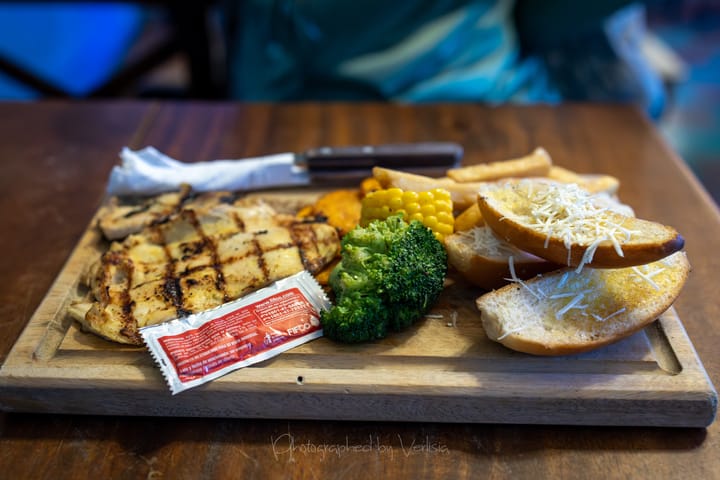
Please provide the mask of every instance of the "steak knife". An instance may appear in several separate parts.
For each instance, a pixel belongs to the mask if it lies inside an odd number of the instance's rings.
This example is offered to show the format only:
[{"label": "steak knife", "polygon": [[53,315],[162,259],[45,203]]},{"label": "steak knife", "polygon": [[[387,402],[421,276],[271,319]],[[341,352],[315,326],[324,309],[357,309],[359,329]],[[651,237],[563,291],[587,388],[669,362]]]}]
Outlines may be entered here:
[{"label": "steak knife", "polygon": [[195,191],[229,190],[238,191],[316,185],[335,185],[352,182],[372,175],[372,168],[378,166],[431,176],[442,176],[447,169],[459,166],[463,155],[463,148],[456,143],[444,142],[414,143],[314,148],[301,153],[283,153],[251,158],[191,163],[176,161],[151,146],[135,151],[125,147],[120,154],[121,164],[112,169],[107,189],[110,195],[147,195],[176,190],[183,184],[190,184]]}]

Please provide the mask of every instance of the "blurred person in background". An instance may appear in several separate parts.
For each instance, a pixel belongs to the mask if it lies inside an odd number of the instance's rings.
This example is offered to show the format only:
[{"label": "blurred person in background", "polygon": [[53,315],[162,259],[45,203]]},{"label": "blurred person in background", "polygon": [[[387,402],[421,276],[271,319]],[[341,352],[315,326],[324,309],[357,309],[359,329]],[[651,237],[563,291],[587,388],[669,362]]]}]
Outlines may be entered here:
[{"label": "blurred person in background", "polygon": [[[643,5],[620,0],[581,2],[570,0],[411,0],[391,3],[386,0],[218,0],[209,3],[224,21],[223,28],[227,92],[222,96],[248,101],[337,100],[373,100],[408,102],[469,101],[490,103],[584,101],[632,101],[642,106],[653,117],[658,117],[665,105],[661,79],[642,55],[640,45],[645,34]],[[115,72],[142,29],[144,12],[150,10],[139,3],[25,3],[0,3],[0,59],[10,59],[74,98],[91,95]],[[38,94],[0,74],[0,96],[4,98],[37,98]],[[204,92],[205,98],[219,98],[220,92]],[[182,8],[169,2],[167,10]]]},{"label": "blurred person in background", "polygon": [[222,4],[226,20],[230,97],[243,100],[281,101],[290,100],[384,100],[406,102],[469,101],[493,103],[517,102],[528,103],[576,100],[637,102],[654,118],[663,110],[664,98],[661,79],[641,54],[640,45],[644,32],[644,6],[620,0],[585,2],[564,0],[420,0],[401,2],[370,0],[359,2],[331,0],[225,0]]}]

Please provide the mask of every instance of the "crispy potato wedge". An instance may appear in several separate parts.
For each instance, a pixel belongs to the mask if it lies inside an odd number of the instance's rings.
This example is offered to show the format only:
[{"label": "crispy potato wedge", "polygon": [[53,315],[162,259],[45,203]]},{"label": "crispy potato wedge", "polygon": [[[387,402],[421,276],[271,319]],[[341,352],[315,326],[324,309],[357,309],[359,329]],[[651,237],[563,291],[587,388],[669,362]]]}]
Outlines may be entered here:
[{"label": "crispy potato wedge", "polygon": [[447,171],[447,176],[455,181],[463,183],[469,182],[492,181],[507,178],[534,177],[542,177],[548,174],[552,165],[552,161],[550,156],[543,148],[539,147],[534,150],[531,154],[515,159],[486,163],[451,169]]},{"label": "crispy potato wedge", "polygon": [[553,165],[547,174],[547,178],[564,183],[575,183],[586,190],[592,193],[597,193],[604,192],[613,195],[617,193],[620,183],[618,179],[610,175],[594,174],[579,174],[563,167]]},{"label": "crispy potato wedge", "polygon": [[473,228],[483,226],[485,222],[483,220],[478,204],[475,203],[463,211],[455,218],[454,225],[455,232],[471,230]]}]

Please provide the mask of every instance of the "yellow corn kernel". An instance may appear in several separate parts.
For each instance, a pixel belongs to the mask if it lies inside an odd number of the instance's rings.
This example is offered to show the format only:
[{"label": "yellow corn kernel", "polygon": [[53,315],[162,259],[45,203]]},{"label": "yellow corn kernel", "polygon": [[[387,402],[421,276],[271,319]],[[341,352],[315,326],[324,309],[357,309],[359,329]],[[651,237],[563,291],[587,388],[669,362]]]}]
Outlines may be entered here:
[{"label": "yellow corn kernel", "polygon": [[365,226],[374,220],[384,219],[393,214],[402,213],[406,221],[418,220],[431,229],[436,237],[442,241],[444,237],[453,233],[454,228],[453,205],[449,191],[440,188],[422,192],[410,191],[404,191],[398,188],[391,188],[384,190],[369,191],[362,200],[362,205],[360,225]]},{"label": "yellow corn kernel", "polygon": [[431,190],[431,192],[433,195],[435,200],[449,200],[451,199],[451,195],[449,191],[444,189],[438,188]]},{"label": "yellow corn kernel", "polygon": [[438,223],[437,228],[437,232],[443,236],[445,236],[453,234],[453,227],[451,224],[443,223]]},{"label": "yellow corn kernel", "polygon": [[454,217],[452,213],[447,211],[448,210],[441,210],[436,213],[437,220],[441,224],[453,225],[454,221]]},{"label": "yellow corn kernel", "polygon": [[451,199],[439,199],[435,201],[435,207],[437,211],[441,211],[453,213],[453,204]]},{"label": "yellow corn kernel", "polygon": [[402,195],[402,199],[404,203],[408,204],[413,203],[417,203],[419,198],[419,196],[418,192],[412,191],[404,191]]},{"label": "yellow corn kernel", "polygon": [[418,200],[421,205],[428,204],[432,203],[434,199],[433,193],[430,191],[426,191],[422,192],[419,192],[418,199]]},{"label": "yellow corn kernel", "polygon": [[404,204],[402,198],[398,196],[391,196],[388,200],[388,205],[390,209],[394,210],[398,210],[402,208]]},{"label": "yellow corn kernel", "polygon": [[379,206],[384,204],[387,202],[388,194],[388,190],[379,190],[366,196],[366,198],[370,198],[375,206]]},{"label": "yellow corn kernel", "polygon": [[422,222],[423,222],[424,218],[422,214],[420,213],[414,213],[416,214],[412,214],[409,218],[408,221],[412,221],[416,220]]},{"label": "yellow corn kernel", "polygon": [[434,205],[432,204],[423,204],[420,211],[424,217],[434,216],[436,214],[436,210]]},{"label": "yellow corn kernel", "polygon": [[413,214],[417,213],[421,211],[421,205],[416,202],[412,202],[405,205],[405,208],[409,214]]},{"label": "yellow corn kernel", "polygon": [[431,229],[431,230],[436,231],[438,224],[438,220],[436,216],[430,215],[428,216],[424,216],[423,220],[421,221],[425,224],[424,225]]}]

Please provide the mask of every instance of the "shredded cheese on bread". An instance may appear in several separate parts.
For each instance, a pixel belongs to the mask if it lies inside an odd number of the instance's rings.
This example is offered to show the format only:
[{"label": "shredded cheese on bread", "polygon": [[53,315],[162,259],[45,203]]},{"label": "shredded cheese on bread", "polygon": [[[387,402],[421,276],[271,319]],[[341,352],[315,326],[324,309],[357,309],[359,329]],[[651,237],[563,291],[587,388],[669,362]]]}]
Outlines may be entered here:
[{"label": "shredded cheese on bread", "polygon": [[654,222],[635,218],[632,209],[605,193],[591,194],[576,184],[566,184],[536,178],[532,179],[517,179],[484,185],[478,192],[478,205],[485,223],[501,238],[521,249],[554,262],[576,267],[579,272],[587,265],[604,268],[618,268],[649,263],[680,250],[684,244],[684,240],[673,228]]},{"label": "shredded cheese on bread", "polygon": [[578,271],[586,264],[591,262],[598,246],[604,242],[610,241],[620,257],[624,255],[621,243],[629,241],[636,232],[610,220],[605,212],[614,211],[608,199],[598,200],[599,195],[592,195],[575,184],[563,184],[522,180],[513,185],[512,189],[516,197],[515,201],[523,206],[518,213],[508,216],[546,235],[546,247],[552,237],[561,238],[568,251],[568,265],[573,244],[587,246],[579,266]]},{"label": "shredded cheese on bread", "polygon": [[613,269],[600,269],[586,268],[581,273],[573,269],[565,269],[541,275],[526,281],[518,279],[512,284],[479,297],[476,301],[484,328],[489,338],[516,350],[540,355],[556,355],[586,351],[618,340],[636,331],[654,320],[672,304],[685,283],[690,267],[684,252],[678,252],[665,259],[644,266]]},{"label": "shredded cheese on bread", "polygon": [[[521,250],[509,243],[497,237],[487,225],[483,225],[464,231],[457,232],[445,238],[445,246],[448,253],[448,263],[467,280],[484,289],[489,290],[503,286],[509,281],[508,276],[513,277],[529,278],[537,274],[559,268],[557,264],[545,260],[537,256]],[[515,263],[513,272],[509,272],[508,260],[512,258]]]},{"label": "shredded cheese on bread", "polygon": [[497,238],[493,233],[491,229],[486,226],[481,226],[455,233],[467,241],[471,241],[472,249],[477,252],[481,252],[485,257],[504,258],[517,254],[519,250],[511,244],[502,240]]}]

